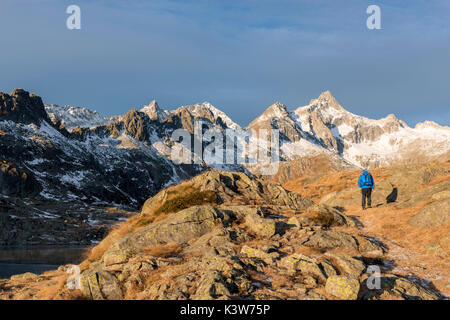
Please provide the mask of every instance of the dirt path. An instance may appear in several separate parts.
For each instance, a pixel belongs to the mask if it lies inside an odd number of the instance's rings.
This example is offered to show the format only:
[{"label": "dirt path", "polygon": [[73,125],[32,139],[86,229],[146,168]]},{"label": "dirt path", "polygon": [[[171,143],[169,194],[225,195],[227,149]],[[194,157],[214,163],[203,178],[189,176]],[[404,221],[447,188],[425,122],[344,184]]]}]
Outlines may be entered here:
[{"label": "dirt path", "polygon": [[349,207],[345,208],[348,215],[353,217],[360,221],[362,230],[368,235],[376,238],[386,245],[389,249],[386,257],[388,261],[385,267],[393,273],[404,275],[424,286],[437,290],[448,298],[450,295],[450,264],[448,243],[444,244],[442,242],[443,237],[448,236],[450,228],[450,222],[439,227],[423,229],[417,228],[409,225],[408,221],[417,211],[410,208],[402,209],[398,209],[392,206],[382,206],[362,211],[360,207]]}]

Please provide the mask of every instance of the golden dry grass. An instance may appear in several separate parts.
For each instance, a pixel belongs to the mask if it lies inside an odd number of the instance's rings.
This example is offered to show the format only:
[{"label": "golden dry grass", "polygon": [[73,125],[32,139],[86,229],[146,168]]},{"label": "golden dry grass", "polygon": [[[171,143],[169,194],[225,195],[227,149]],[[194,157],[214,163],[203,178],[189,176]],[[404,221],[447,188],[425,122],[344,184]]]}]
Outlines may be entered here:
[{"label": "golden dry grass", "polygon": [[62,299],[79,300],[84,298],[80,290],[69,290],[65,285],[67,280],[70,275],[58,270],[52,270],[46,272],[41,275],[39,281],[32,281],[20,279],[10,280],[8,282],[5,286],[4,290],[13,292],[14,297],[19,297],[26,300],[30,299],[39,300],[60,300]]},{"label": "golden dry grass", "polygon": [[[422,228],[412,226],[407,222],[430,201],[425,201],[414,207],[399,209],[392,207],[382,207],[370,209],[363,212],[357,207],[347,208],[348,215],[357,215],[359,220],[364,224],[364,232],[379,239],[389,247],[388,257],[392,257],[397,265],[399,270],[405,270],[405,274],[409,273],[425,279],[431,280],[437,289],[450,297],[450,254],[449,247],[440,242],[442,238],[449,235],[450,225],[450,221],[438,227]],[[437,255],[428,250],[428,246],[434,243],[441,244],[442,251],[442,255]]]},{"label": "golden dry grass", "polygon": [[[297,192],[312,199],[314,202],[318,203],[322,197],[333,192],[338,192],[354,186],[362,170],[352,170],[354,171],[339,172],[321,176],[313,176],[303,177],[288,182],[283,185],[288,190]],[[370,170],[376,182],[380,182],[389,178],[391,176],[386,172],[386,168],[378,168]]]},{"label": "golden dry grass", "polygon": [[[450,221],[440,226],[423,229],[409,225],[408,221],[426,205],[433,201],[427,200],[407,208],[396,208],[395,205],[383,206],[363,211],[357,206],[348,206],[344,208],[346,214],[356,218],[363,223],[363,230],[357,230],[346,227],[333,227],[334,229],[344,231],[356,237],[360,243],[366,241],[358,233],[363,233],[377,238],[387,245],[390,249],[387,255],[389,259],[394,260],[396,271],[430,280],[437,289],[446,295],[450,297],[450,244],[448,240],[443,240],[445,236],[449,236]],[[340,191],[353,186],[361,171],[357,171],[333,173],[329,175],[320,177],[303,177],[287,183],[283,185],[288,189],[310,197],[317,203],[322,197],[334,191]],[[396,170],[390,170],[401,166],[378,168],[371,171],[376,181],[382,181],[390,178],[390,173]],[[450,179],[450,175],[436,175],[426,184],[419,187],[417,191],[421,190]],[[440,163],[436,162],[423,165],[430,168],[450,166],[450,162]],[[430,246],[438,247],[439,255],[434,251],[430,250]],[[356,252],[344,252],[352,255]],[[392,298],[386,295],[387,299]]]},{"label": "golden dry grass", "polygon": [[183,249],[182,245],[179,243],[174,242],[172,243],[155,245],[148,248],[144,249],[144,253],[151,256],[156,257],[161,257],[166,258],[174,256],[177,256]]},{"label": "golden dry grass", "polygon": [[[94,261],[100,259],[109,247],[116,241],[125,235],[143,228],[150,224],[164,219],[169,216],[171,212],[158,213],[158,211],[161,207],[162,203],[144,214],[135,215],[123,223],[114,227],[102,241],[93,248],[88,249],[85,260],[80,264],[80,268],[84,270]],[[168,196],[166,200],[170,200],[176,198],[179,193],[188,192],[194,192],[192,183],[188,181],[175,186],[166,188]]]},{"label": "golden dry grass", "polygon": [[281,274],[272,268],[270,267],[263,267],[264,275],[264,277],[262,277],[258,278],[256,275],[252,277],[254,280],[261,281],[261,282],[266,281],[266,280],[269,276],[271,280],[271,287],[276,290],[278,290],[284,288],[292,288],[293,281],[292,281],[291,277],[288,276],[284,274]]}]

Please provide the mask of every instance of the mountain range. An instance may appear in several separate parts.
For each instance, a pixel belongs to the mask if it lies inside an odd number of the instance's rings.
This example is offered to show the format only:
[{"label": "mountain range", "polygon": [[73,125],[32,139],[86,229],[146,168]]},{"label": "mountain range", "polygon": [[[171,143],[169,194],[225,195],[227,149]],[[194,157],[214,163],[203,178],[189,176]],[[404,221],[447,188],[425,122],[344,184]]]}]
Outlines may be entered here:
[{"label": "mountain range", "polygon": [[[353,114],[342,107],[329,91],[324,92],[316,99],[312,99],[309,104],[291,111],[279,101],[270,106],[246,127],[242,128],[224,113],[207,102],[179,107],[174,110],[163,110],[155,100],[139,109],[132,109],[123,115],[111,117],[103,117],[96,112],[85,108],[44,104],[41,98],[22,89],[16,89],[10,94],[0,92],[0,159],[3,167],[0,173],[1,197],[4,207],[11,197],[30,198],[23,206],[28,207],[39,201],[73,204],[116,204],[136,208],[140,207],[144,201],[166,186],[176,184],[210,168],[259,174],[260,167],[247,163],[221,164],[211,163],[194,149],[194,156],[201,159],[195,163],[178,163],[170,151],[178,142],[171,138],[176,129],[185,129],[194,140],[201,140],[201,152],[205,150],[207,141],[196,132],[195,121],[202,120],[202,133],[211,128],[225,136],[231,132],[241,133],[261,129],[276,129],[280,131],[279,173],[265,178],[283,182],[297,178],[309,170],[312,163],[320,170],[338,171],[361,167],[373,168],[387,165],[436,160],[449,156],[450,128],[426,120],[412,128],[391,114],[384,118],[375,120]],[[249,142],[241,141],[234,145],[236,150],[247,149]],[[36,213],[40,216],[51,213],[45,211]]]},{"label": "mountain range", "polygon": [[[450,128],[430,121],[421,122],[412,128],[391,114],[379,120],[375,120],[353,114],[342,107],[329,91],[324,92],[316,99],[312,99],[309,104],[291,111],[279,101],[270,106],[246,127],[242,128],[221,111],[207,102],[180,107],[170,111],[161,109],[155,99],[139,110],[133,109],[121,116],[104,117],[86,108],[43,104],[40,98],[21,89],[16,89],[9,95],[2,92],[0,99],[1,158],[34,175],[42,187],[41,196],[56,197],[65,195],[126,203],[142,201],[162,187],[189,177],[210,166],[206,158],[203,164],[174,164],[170,151],[174,143],[171,136],[174,130],[182,128],[195,136],[195,120],[201,120],[203,127],[221,131],[225,134],[225,130],[244,130],[277,129],[280,133],[280,160],[285,167],[289,162],[307,157],[323,156],[344,167],[364,167],[368,168],[412,162],[424,162],[448,156],[449,152]],[[136,195],[135,190],[141,190],[142,196]],[[228,169],[228,165],[221,165],[220,169]],[[240,163],[231,167],[235,171]],[[252,168],[244,163],[243,167]]]}]

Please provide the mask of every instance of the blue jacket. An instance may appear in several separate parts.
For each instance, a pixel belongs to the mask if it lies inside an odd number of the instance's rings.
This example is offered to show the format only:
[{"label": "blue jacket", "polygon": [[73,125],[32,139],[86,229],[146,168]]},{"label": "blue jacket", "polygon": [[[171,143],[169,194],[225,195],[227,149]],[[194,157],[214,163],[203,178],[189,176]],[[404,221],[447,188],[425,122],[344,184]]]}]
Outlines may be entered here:
[{"label": "blue jacket", "polygon": [[358,180],[358,186],[361,188],[372,188],[373,191],[375,185],[374,182],[372,175],[367,171],[365,170],[364,169]]}]

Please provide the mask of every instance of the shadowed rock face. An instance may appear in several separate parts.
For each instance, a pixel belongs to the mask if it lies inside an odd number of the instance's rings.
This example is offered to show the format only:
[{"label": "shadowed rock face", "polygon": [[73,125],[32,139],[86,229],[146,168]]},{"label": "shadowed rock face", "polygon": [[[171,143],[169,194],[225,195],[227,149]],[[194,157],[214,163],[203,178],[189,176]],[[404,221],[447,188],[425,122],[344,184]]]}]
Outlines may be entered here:
[{"label": "shadowed rock face", "polygon": [[[146,113],[132,110],[123,117],[107,125],[101,125],[94,128],[77,128],[70,132],[59,125],[58,119],[50,120],[40,98],[21,89],[16,89],[10,94],[0,93],[0,159],[1,163],[0,180],[0,203],[6,215],[0,216],[0,224],[5,231],[0,233],[0,244],[17,245],[40,244],[65,244],[74,242],[73,233],[80,234],[78,226],[87,224],[85,206],[102,206],[121,205],[131,210],[140,207],[144,201],[168,184],[173,184],[190,177],[202,170],[199,165],[176,165],[165,156],[158,154],[148,136],[154,133],[158,134],[161,122],[150,120]],[[77,219],[60,237],[55,230],[64,228],[64,220]],[[167,124],[162,130],[172,128],[172,124]],[[107,223],[114,223],[108,219],[99,218]],[[97,230],[92,233],[97,239]],[[17,199],[7,198],[12,196],[21,198]],[[97,228],[92,221],[92,228]],[[91,221],[98,220],[93,216]]]},{"label": "shadowed rock face", "polygon": [[30,93],[22,89],[16,89],[9,95],[5,93],[0,93],[0,120],[10,120],[15,122],[19,122],[27,124],[32,123],[39,124],[43,120],[51,123],[45,110],[44,105],[40,97]]},{"label": "shadowed rock face", "polygon": [[43,189],[40,185],[36,180],[31,172],[18,169],[12,165],[12,164],[2,160],[0,160],[0,193],[4,194],[8,196],[31,196],[38,193]]}]

